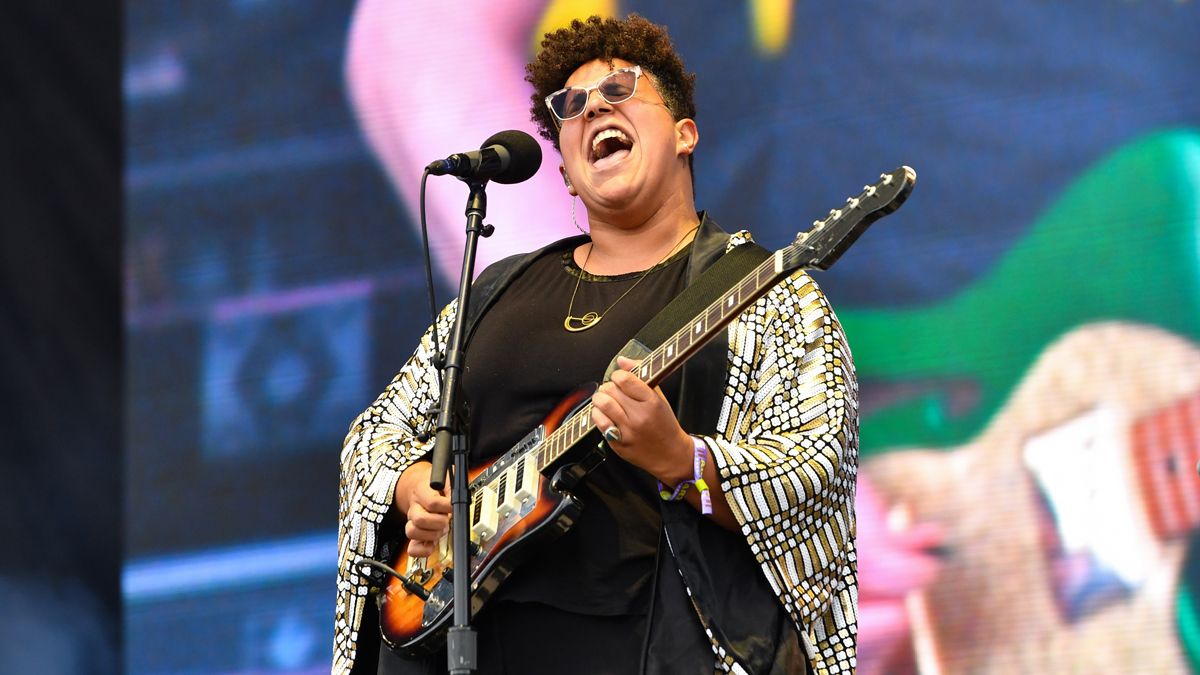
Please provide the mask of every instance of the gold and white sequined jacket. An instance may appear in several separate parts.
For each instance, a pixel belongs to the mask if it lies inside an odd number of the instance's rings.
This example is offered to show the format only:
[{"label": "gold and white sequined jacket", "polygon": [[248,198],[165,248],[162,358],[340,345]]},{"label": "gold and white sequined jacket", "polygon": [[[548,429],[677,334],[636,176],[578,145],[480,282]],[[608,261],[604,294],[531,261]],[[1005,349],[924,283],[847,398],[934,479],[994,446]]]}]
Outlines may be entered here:
[{"label": "gold and white sequined jacket", "polygon": [[[854,496],[857,467],[857,384],[847,342],[827,299],[808,275],[798,271],[758,300],[684,367],[682,400],[693,390],[691,408],[677,411],[685,430],[704,438],[718,467],[726,499],[740,526],[740,533],[727,533],[682,502],[664,503],[663,520],[675,579],[682,582],[711,642],[717,672],[803,672],[803,664],[780,664],[778,654],[763,653],[760,631],[774,630],[759,619],[773,613],[753,604],[756,594],[781,607],[799,635],[816,674],[853,673],[856,663],[857,603]],[[431,360],[438,350],[430,328],[408,362],[378,399],[353,422],[341,455],[339,550],[333,673],[348,673],[355,660],[360,631],[378,631],[377,626],[362,626],[364,606],[373,601],[356,562],[377,555],[381,523],[391,507],[394,484],[403,470],[429,452],[433,442],[419,443],[416,434],[427,426],[421,411],[437,403],[440,382]],[[530,260],[549,248],[579,245],[577,236],[537,252],[499,262],[480,275],[473,288],[469,327]],[[689,259],[688,283],[725,251],[751,241],[747,232],[729,236],[705,215]],[[453,303],[438,316],[438,335],[447,336],[456,311]]]}]

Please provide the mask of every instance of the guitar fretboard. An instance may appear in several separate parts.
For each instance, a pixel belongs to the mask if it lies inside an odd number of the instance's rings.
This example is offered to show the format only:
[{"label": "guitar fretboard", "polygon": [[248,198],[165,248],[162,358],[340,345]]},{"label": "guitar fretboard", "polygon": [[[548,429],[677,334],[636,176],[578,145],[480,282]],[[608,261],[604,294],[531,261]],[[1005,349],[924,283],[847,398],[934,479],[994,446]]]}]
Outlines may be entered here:
[{"label": "guitar fretboard", "polygon": [[1166,539],[1182,536],[1200,524],[1200,476],[1197,472],[1197,464],[1200,460],[1200,391],[1193,395],[1148,415],[1135,422],[1131,431],[1132,447],[1140,488],[1148,506],[1152,528],[1156,537]]}]

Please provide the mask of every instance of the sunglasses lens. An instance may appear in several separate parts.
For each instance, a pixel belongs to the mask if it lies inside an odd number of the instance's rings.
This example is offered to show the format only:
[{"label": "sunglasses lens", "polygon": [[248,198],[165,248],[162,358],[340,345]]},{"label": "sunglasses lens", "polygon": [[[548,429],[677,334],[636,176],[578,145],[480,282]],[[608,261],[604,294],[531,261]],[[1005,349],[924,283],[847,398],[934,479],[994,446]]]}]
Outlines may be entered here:
[{"label": "sunglasses lens", "polygon": [[617,104],[628,100],[634,93],[637,81],[637,74],[631,70],[623,69],[614,72],[607,76],[599,83],[598,88],[603,97],[611,104]]},{"label": "sunglasses lens", "polygon": [[569,119],[580,114],[586,106],[588,98],[588,92],[582,87],[572,87],[556,93],[551,100],[551,108],[559,118],[563,120]]}]

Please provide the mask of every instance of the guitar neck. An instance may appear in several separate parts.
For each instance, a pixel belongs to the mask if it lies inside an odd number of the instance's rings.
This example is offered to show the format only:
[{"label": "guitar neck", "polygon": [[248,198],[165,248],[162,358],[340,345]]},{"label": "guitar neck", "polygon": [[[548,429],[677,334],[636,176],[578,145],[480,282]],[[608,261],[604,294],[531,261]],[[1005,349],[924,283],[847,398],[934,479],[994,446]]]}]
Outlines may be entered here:
[{"label": "guitar neck", "polygon": [[[651,386],[657,386],[680,367],[683,363],[752,303],[767,293],[789,271],[784,267],[783,251],[777,251],[743,278],[686,325],[665,341],[642,360],[637,375]],[[548,435],[536,452],[536,462],[540,471],[557,461],[595,428],[591,421],[591,406],[590,401],[565,420],[555,431]]]},{"label": "guitar neck", "polygon": [[[792,244],[774,253],[643,359],[637,374],[652,387],[658,385],[743,310],[770,290],[782,277],[795,270],[805,268],[829,269],[870,224],[899,208],[905,202],[915,183],[916,173],[911,167],[904,166],[880,175],[880,181],[865,186],[859,194],[846,200],[845,205],[830,211],[826,218],[814,222],[811,229],[799,235]],[[535,438],[531,445],[517,450],[517,454],[531,456],[540,471],[552,465],[594,429],[591,420],[591,406],[589,402],[566,419],[540,443]]]}]

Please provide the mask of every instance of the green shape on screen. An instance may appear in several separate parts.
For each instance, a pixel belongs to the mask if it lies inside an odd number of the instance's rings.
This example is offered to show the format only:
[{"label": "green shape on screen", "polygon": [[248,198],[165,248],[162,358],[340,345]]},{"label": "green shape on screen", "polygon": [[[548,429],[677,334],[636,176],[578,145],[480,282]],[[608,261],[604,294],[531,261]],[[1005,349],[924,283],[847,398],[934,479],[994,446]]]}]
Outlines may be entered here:
[{"label": "green shape on screen", "polygon": [[965,443],[976,436],[1008,398],[1036,358],[1053,340],[1074,328],[1091,322],[1121,320],[1156,326],[1187,337],[1200,338],[1200,131],[1185,129],[1158,132],[1127,144],[1083,174],[989,272],[958,294],[930,306],[892,310],[838,309],[864,387],[880,386],[900,392],[879,405],[864,407],[861,436],[863,456],[904,447],[945,447]]}]

